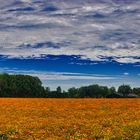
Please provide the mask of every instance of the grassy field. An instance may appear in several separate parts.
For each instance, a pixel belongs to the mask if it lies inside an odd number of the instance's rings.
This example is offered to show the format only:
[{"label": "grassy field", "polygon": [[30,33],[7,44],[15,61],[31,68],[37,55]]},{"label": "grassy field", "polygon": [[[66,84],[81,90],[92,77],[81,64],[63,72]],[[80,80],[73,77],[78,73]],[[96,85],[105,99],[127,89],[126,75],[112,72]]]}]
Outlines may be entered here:
[{"label": "grassy field", "polygon": [[129,140],[140,140],[140,99],[8,99],[10,98],[4,99],[0,99],[0,140],[46,140],[101,140],[124,140],[122,139]]}]

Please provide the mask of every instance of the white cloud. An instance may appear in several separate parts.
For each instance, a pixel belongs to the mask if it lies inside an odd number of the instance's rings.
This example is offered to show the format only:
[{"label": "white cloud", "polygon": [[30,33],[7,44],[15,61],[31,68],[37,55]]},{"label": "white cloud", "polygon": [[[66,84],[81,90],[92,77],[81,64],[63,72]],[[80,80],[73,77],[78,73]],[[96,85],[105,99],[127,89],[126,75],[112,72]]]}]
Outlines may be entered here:
[{"label": "white cloud", "polygon": [[125,72],[124,75],[128,76],[130,74],[127,72]]},{"label": "white cloud", "polygon": [[[139,39],[140,31],[139,27],[140,23],[139,17],[140,11],[138,6],[140,3],[135,1],[130,4],[123,4],[118,2],[117,4],[109,0],[105,2],[100,2],[95,0],[88,3],[87,1],[65,1],[61,0],[59,3],[57,0],[46,2],[45,0],[41,0],[40,3],[35,3],[31,0],[27,2],[26,0],[21,0],[23,2],[15,5],[11,4],[17,0],[8,0],[5,2],[1,0],[1,7],[4,7],[0,11],[0,55],[10,55],[10,57],[22,57],[35,56],[39,57],[41,54],[66,55],[83,55],[83,58],[99,61],[103,61],[99,56],[109,57],[113,57],[116,62],[123,63],[133,63],[140,62],[140,45],[139,47],[140,41]],[[59,43],[70,40],[70,44],[67,46],[62,46],[58,49],[54,48],[19,48],[17,47],[23,44],[34,44],[49,41],[56,43]],[[41,10],[48,5],[53,5],[59,8],[58,10],[49,12],[42,12]],[[9,12],[10,9],[23,8],[29,7],[29,6],[34,8],[34,11],[20,11]],[[96,47],[98,46],[104,46],[102,47]]]},{"label": "white cloud", "polygon": [[39,77],[42,81],[48,81],[53,80],[55,81],[60,80],[58,81],[63,80],[94,80],[92,81],[97,80],[110,80],[117,79],[117,77],[113,76],[103,75],[91,74],[85,73],[87,74],[83,73],[78,73],[62,72],[53,72],[43,71],[27,70],[10,69],[8,69],[10,68],[2,68],[1,70],[0,68],[0,72],[3,73],[3,72],[6,73],[4,72],[11,74],[23,74],[28,75],[35,76]]},{"label": "white cloud", "polygon": [[140,62],[140,59],[137,59],[132,57],[130,58],[119,58],[115,59],[117,62],[122,63],[133,63]]}]

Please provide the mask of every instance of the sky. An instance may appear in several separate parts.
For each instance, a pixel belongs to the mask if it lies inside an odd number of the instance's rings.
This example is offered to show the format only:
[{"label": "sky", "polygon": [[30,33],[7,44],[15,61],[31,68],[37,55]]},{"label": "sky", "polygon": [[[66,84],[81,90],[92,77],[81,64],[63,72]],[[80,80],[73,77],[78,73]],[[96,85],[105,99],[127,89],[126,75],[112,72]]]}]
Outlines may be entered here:
[{"label": "sky", "polygon": [[134,87],[140,87],[140,0],[4,0],[6,1],[0,0],[0,73],[19,74],[25,74],[39,77],[43,83],[44,86],[48,86],[54,89],[60,85],[63,89],[67,89],[71,87],[78,87],[93,84],[97,84],[117,87],[122,84],[128,84]]}]

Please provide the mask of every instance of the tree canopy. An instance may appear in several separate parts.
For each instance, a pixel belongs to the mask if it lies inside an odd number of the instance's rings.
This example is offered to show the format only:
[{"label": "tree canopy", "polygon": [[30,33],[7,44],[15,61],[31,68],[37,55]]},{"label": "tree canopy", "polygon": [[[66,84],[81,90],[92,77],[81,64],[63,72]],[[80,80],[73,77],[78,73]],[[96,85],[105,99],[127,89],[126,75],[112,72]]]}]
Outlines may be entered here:
[{"label": "tree canopy", "polygon": [[130,86],[128,85],[121,85],[120,87],[119,85],[118,92],[123,94],[123,96],[126,96],[132,92],[132,90]]},{"label": "tree canopy", "polygon": [[129,97],[127,96],[131,93],[135,93],[133,94],[140,96],[140,88],[133,88],[133,91],[132,88],[128,85],[123,85],[119,86],[118,90],[118,94],[115,87],[112,87],[110,88],[106,86],[102,86],[97,84],[93,85],[85,86],[78,88],[73,87],[68,89],[68,91],[62,91],[61,87],[59,86],[53,91],[51,91],[49,87],[43,87],[42,84],[41,80],[37,77],[33,77],[28,75],[14,75],[4,74],[0,74],[0,97],[32,97],[59,98],[97,98],[116,97]]},{"label": "tree canopy", "polygon": [[45,91],[43,85],[42,87],[42,83],[38,77],[34,77],[27,75],[15,75],[1,74],[0,77],[0,96],[3,97],[42,97],[44,96],[45,98]]}]

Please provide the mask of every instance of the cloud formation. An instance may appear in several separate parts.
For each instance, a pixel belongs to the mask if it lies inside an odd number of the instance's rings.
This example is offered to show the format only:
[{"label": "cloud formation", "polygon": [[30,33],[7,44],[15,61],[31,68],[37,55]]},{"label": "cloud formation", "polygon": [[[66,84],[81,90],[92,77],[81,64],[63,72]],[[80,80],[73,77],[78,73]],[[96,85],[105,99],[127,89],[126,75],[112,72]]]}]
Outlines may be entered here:
[{"label": "cloud formation", "polygon": [[4,72],[5,74],[5,72],[11,74],[20,74],[29,75],[33,76],[38,77],[43,81],[48,81],[53,80],[57,81],[57,80],[61,81],[59,80],[110,80],[117,79],[117,77],[116,76],[100,75],[94,74],[82,73],[78,73],[62,72],[55,72],[43,71],[27,70],[23,70],[15,68],[14,69],[6,68],[6,67],[2,69],[0,67],[0,73]]},{"label": "cloud formation", "polygon": [[24,58],[33,57],[40,57],[43,55],[51,54],[52,55],[76,55],[81,56],[81,59],[89,59],[93,61],[107,61],[111,60],[116,61],[120,63],[135,63],[140,62],[140,31],[139,27],[140,23],[140,10],[139,8],[140,2],[136,0],[131,1],[129,0],[75,0],[68,1],[62,0],[47,0],[5,0],[7,1],[0,0],[1,5],[0,6],[0,55],[6,55],[10,57]]}]

